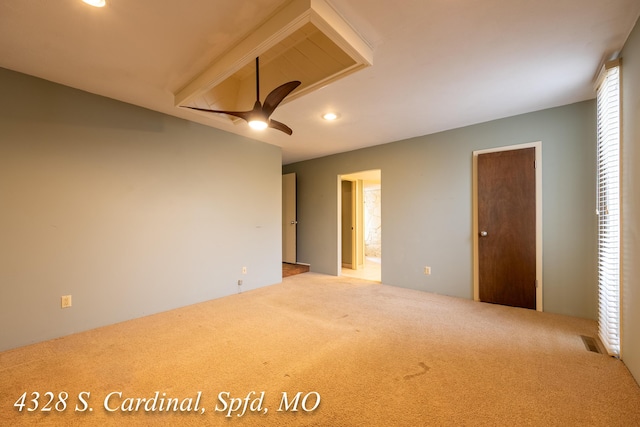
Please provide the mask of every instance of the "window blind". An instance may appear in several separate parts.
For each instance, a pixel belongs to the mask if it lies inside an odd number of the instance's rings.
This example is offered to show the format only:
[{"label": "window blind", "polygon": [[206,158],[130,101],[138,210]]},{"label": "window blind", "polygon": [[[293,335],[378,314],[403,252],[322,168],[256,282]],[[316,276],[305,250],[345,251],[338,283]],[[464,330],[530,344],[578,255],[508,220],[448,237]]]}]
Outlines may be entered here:
[{"label": "window blind", "polygon": [[620,193],[620,96],[619,79],[620,69],[618,62],[605,66],[597,90],[597,202],[598,224],[598,266],[599,288],[599,336],[610,355],[618,356],[620,352]]}]

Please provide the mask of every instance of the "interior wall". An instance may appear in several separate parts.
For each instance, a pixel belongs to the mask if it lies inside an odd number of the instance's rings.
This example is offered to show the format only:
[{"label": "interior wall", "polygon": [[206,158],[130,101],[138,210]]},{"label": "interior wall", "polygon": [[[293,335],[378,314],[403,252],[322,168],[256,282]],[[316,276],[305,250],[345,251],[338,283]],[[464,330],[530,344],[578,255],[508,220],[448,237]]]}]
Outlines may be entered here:
[{"label": "interior wall", "polygon": [[[239,292],[237,279],[243,279],[243,291],[281,282],[281,152],[280,148],[0,68],[0,302],[0,350],[15,347]],[[60,309],[60,297],[72,294],[72,308]],[[247,266],[247,275],[241,275],[243,266]]]},{"label": "interior wall", "polygon": [[622,287],[621,349],[623,360],[636,379],[640,384],[640,262],[640,186],[640,173],[637,168],[640,163],[640,77],[640,24],[637,22],[625,45],[622,55],[622,177]]},{"label": "interior wall", "polygon": [[[287,165],[282,170],[298,174],[298,251],[300,261],[311,265],[311,271],[337,275],[337,176],[357,170],[381,169],[384,180],[384,203],[382,207],[382,239],[384,246],[382,283],[471,299],[473,295],[472,234],[472,151],[542,140],[543,208],[543,270],[545,311],[595,319],[597,315],[597,242],[595,208],[595,101],[590,101],[512,117],[453,130]],[[424,276],[424,266],[431,266],[431,276]]]}]

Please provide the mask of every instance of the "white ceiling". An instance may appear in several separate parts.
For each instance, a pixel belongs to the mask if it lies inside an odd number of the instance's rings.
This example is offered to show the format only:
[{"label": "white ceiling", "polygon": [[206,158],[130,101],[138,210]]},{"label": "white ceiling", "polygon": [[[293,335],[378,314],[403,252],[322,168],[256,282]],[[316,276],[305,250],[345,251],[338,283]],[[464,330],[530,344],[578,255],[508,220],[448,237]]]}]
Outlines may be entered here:
[{"label": "white ceiling", "polygon": [[[284,0],[108,0],[105,9],[95,9],[77,0],[0,0],[0,66],[270,143],[282,147],[284,164],[422,135],[593,98],[593,79],[603,59],[621,49],[640,13],[640,0],[359,0],[327,0],[373,47],[373,66],[283,105],[272,116],[295,130],[291,137],[275,130],[253,131],[244,123],[232,124],[174,106],[174,94],[284,4]],[[334,122],[326,122],[319,116],[329,110],[339,111],[341,118]]]}]

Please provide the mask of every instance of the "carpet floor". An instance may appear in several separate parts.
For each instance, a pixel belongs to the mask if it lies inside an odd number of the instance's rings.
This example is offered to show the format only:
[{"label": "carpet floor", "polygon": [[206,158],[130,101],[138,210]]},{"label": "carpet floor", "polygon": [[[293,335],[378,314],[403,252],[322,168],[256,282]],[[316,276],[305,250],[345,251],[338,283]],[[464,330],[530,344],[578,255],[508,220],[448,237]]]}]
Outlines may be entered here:
[{"label": "carpet floor", "polygon": [[437,295],[349,278],[307,273],[288,277],[279,284],[0,353],[0,425],[97,425],[330,426],[424,426],[457,425],[623,426],[640,425],[640,388],[621,361],[586,350],[580,335],[595,336],[597,327],[593,321]]}]

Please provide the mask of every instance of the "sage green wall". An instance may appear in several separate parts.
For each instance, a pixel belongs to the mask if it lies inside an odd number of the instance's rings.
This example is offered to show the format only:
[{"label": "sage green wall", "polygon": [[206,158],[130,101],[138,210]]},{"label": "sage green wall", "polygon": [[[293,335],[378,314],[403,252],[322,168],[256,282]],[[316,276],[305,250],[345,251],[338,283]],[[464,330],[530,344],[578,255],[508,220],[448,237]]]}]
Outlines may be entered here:
[{"label": "sage green wall", "polygon": [[[588,101],[489,122],[444,132],[288,165],[282,170],[298,174],[298,261],[310,264],[312,271],[335,275],[338,271],[337,175],[380,168],[382,180],[382,283],[465,298],[473,298],[472,253],[472,151],[542,140],[543,208],[543,253],[544,311],[595,319],[597,315],[597,243],[595,209],[595,101]],[[423,266],[432,266],[432,276],[423,275]]]},{"label": "sage green wall", "polygon": [[[235,293],[238,279],[244,279],[243,290],[281,282],[281,152],[280,148],[0,68],[0,296],[0,350],[19,346]],[[60,309],[60,296],[69,294],[74,298],[72,308]],[[242,266],[248,267],[247,275],[241,276]]]},{"label": "sage green wall", "polygon": [[622,246],[622,292],[621,345],[622,359],[640,384],[640,216],[640,172],[638,168],[640,162],[640,22],[635,27],[628,39],[622,53]]}]

